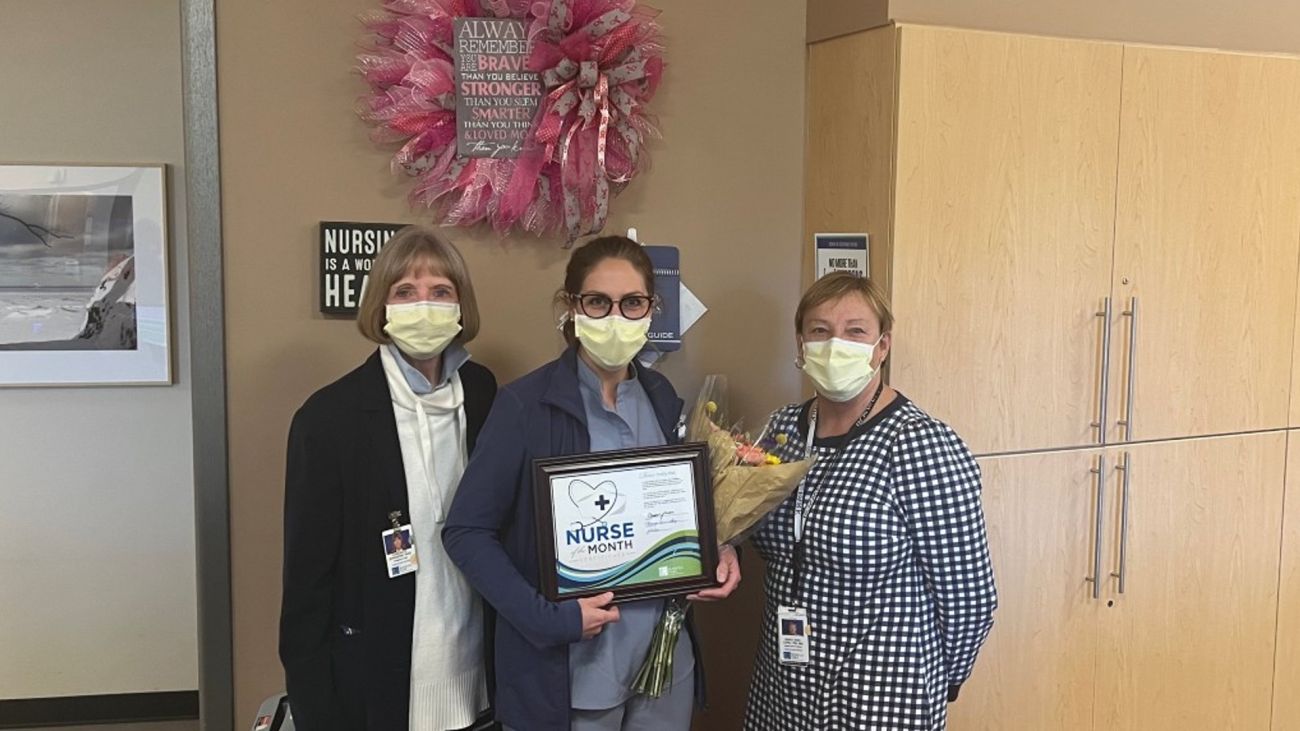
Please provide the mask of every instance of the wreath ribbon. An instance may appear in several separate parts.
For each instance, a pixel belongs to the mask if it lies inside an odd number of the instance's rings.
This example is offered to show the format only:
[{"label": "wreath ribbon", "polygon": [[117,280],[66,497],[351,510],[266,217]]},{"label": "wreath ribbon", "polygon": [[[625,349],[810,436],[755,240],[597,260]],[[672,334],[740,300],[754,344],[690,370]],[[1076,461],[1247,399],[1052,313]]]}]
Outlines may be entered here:
[{"label": "wreath ribbon", "polygon": [[[645,108],[663,73],[656,12],[637,8],[634,0],[386,0],[382,9],[365,20],[376,40],[359,59],[359,69],[373,89],[362,101],[359,112],[376,127],[373,136],[378,143],[400,142],[392,166],[418,179],[411,192],[411,201],[431,207],[444,224],[467,225],[486,220],[501,233],[515,225],[537,233],[562,230],[570,243],[582,235],[600,231],[608,220],[610,195],[621,190],[640,170],[645,136],[656,132]],[[527,68],[538,75],[543,90],[520,156],[513,158],[474,158],[457,154],[454,20],[465,16],[524,19],[532,47]]]},{"label": "wreath ribbon", "polygon": [[[575,170],[570,154],[576,136],[596,123],[596,166],[592,204],[593,212],[591,231],[601,230],[607,220],[610,189],[607,165],[608,136],[612,118],[611,98],[616,107],[626,115],[634,104],[631,94],[617,87],[646,78],[646,63],[639,58],[602,73],[594,60],[575,63],[566,58],[543,74],[543,79],[555,87],[544,98],[533,137],[544,146],[543,160],[558,161],[562,172],[565,224],[570,242],[585,233],[582,229],[580,171]],[[637,153],[636,135],[628,125],[615,127],[633,155]],[[616,177],[614,182],[623,183],[631,178],[625,175]],[[568,119],[575,110],[581,123]],[[569,128],[562,141],[559,136],[567,123]]]}]

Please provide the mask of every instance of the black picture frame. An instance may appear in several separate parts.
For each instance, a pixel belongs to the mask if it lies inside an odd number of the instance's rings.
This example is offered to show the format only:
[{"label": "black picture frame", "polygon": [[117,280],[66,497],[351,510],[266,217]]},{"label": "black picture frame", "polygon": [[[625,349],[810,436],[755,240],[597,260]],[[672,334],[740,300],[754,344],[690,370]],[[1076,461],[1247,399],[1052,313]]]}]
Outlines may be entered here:
[{"label": "black picture frame", "polygon": [[[702,443],[687,443],[678,445],[607,451],[535,460],[533,464],[535,513],[538,542],[539,588],[550,601],[560,601],[598,595],[612,590],[615,603],[652,598],[683,595],[718,586],[716,578],[718,551],[707,445]],[[691,469],[695,521],[698,531],[701,570],[698,575],[640,582],[619,586],[600,585],[587,589],[561,591],[559,585],[553,481],[557,479],[637,469],[650,469],[689,463]]]}]

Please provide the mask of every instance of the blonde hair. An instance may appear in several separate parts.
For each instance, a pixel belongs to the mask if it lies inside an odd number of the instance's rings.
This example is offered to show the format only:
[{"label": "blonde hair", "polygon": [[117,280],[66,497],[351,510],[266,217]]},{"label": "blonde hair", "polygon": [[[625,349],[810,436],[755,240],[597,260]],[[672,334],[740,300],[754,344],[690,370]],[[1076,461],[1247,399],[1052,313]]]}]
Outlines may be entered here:
[{"label": "blonde hair", "polygon": [[429,226],[413,225],[402,229],[389,239],[373,262],[358,311],[357,324],[362,335],[375,343],[386,344],[391,341],[384,331],[386,323],[386,305],[389,291],[394,283],[421,267],[427,267],[433,274],[446,277],[454,284],[459,301],[462,329],[453,342],[466,343],[474,339],[479,330],[480,320],[475,294],[466,263],[457,248]]},{"label": "blonde hair", "polygon": [[829,273],[814,282],[802,296],[795,312],[795,333],[801,334],[805,316],[811,310],[825,303],[839,300],[851,294],[859,295],[875,313],[881,326],[881,334],[890,333],[894,324],[894,318],[887,298],[881,288],[869,278],[857,276],[849,272],[838,271]]}]

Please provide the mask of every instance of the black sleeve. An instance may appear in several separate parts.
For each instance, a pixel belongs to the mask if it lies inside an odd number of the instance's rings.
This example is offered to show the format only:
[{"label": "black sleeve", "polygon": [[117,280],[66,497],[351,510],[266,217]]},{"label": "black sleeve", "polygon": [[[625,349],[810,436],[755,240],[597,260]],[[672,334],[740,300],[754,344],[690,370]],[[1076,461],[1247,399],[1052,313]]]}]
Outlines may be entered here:
[{"label": "black sleeve", "polygon": [[288,440],[285,490],[283,584],[279,652],[285,670],[286,688],[298,728],[314,731],[340,731],[345,718],[333,681],[331,641],[338,628],[334,627],[333,596],[337,557],[341,540],[342,490],[337,465],[337,451],[321,433],[326,419],[318,411],[313,419],[305,406],[293,419]]},{"label": "black sleeve", "polygon": [[477,438],[483,427],[496,395],[497,389],[497,382],[493,373],[485,367],[470,361],[461,366],[460,373],[465,395],[465,406],[467,422],[467,453],[471,456],[476,447]]}]

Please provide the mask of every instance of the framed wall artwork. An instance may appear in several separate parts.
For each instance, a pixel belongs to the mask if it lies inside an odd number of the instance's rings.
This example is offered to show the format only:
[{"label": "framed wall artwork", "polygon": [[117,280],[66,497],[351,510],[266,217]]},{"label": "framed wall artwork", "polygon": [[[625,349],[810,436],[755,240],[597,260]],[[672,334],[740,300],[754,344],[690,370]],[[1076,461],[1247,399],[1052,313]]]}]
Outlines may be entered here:
[{"label": "framed wall artwork", "polygon": [[70,165],[0,164],[0,386],[161,385],[171,384],[166,172],[164,165]]}]

